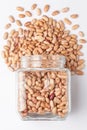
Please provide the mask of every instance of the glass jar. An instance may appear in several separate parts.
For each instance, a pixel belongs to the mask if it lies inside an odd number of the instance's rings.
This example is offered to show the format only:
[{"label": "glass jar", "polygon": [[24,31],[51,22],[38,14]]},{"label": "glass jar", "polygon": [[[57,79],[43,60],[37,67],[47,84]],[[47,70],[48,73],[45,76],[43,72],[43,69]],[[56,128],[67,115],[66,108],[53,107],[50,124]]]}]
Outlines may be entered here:
[{"label": "glass jar", "polygon": [[70,111],[71,106],[70,101],[71,101],[70,96],[70,71],[66,68],[64,67],[65,63],[65,58],[64,56],[54,55],[45,56],[37,55],[34,55],[30,56],[25,56],[21,58],[21,67],[17,72],[18,85],[17,83],[18,91],[18,97],[17,95],[18,101],[18,111],[23,120],[52,120],[65,119]]}]

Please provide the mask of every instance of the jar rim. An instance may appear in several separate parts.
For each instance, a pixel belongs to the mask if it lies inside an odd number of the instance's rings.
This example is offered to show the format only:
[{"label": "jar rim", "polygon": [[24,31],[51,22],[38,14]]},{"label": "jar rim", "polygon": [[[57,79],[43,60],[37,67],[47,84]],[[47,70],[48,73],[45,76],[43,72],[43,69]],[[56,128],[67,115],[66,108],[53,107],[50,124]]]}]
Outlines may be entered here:
[{"label": "jar rim", "polygon": [[65,56],[61,55],[32,55],[28,56],[22,56],[21,59],[22,62],[28,60],[33,61],[46,60],[60,61],[63,61],[65,64]]},{"label": "jar rim", "polygon": [[25,56],[21,57],[21,66],[22,68],[31,67],[32,66],[38,68],[36,67],[40,67],[45,65],[45,67],[53,67],[53,66],[62,68],[63,66],[64,68],[65,63],[66,59],[65,61],[65,56],[59,55],[33,55],[29,56]]}]

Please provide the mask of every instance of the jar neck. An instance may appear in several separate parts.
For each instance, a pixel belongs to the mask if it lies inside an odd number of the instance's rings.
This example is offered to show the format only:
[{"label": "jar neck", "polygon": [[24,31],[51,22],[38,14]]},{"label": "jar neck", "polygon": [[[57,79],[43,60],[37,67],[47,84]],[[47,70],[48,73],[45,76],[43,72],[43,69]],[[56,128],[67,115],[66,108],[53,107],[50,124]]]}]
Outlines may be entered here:
[{"label": "jar neck", "polygon": [[23,56],[21,59],[21,68],[64,68],[65,62],[65,57],[64,56],[56,55],[44,55],[46,56],[40,55],[33,55],[29,56]]}]

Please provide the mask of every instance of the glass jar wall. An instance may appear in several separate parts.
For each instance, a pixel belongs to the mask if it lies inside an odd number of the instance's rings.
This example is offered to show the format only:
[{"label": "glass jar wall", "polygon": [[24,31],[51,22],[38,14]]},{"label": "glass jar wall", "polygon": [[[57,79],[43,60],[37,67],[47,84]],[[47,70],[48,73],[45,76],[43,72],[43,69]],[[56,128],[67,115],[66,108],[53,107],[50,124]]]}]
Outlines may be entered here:
[{"label": "glass jar wall", "polygon": [[65,63],[65,58],[64,56],[54,55],[46,56],[34,55],[36,56],[31,56],[27,57],[27,56],[22,57],[21,62],[21,67],[17,72],[17,76],[18,84],[17,82],[18,94],[18,111],[23,120],[54,120],[65,119],[70,111],[71,106],[70,105],[70,71],[66,68],[64,67]]}]

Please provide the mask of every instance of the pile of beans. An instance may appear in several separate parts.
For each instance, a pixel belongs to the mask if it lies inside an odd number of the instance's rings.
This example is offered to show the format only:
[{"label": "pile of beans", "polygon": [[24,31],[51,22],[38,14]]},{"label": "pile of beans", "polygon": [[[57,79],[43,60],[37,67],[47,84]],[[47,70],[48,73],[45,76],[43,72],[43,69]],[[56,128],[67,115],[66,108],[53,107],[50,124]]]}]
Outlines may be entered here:
[{"label": "pile of beans", "polygon": [[19,88],[18,99],[18,110],[22,117],[32,116],[30,115],[35,114],[45,115],[51,113],[49,114],[60,116],[58,117],[63,117],[67,116],[67,115],[69,111],[69,96],[67,92],[68,92],[69,82],[68,76],[66,71],[33,71],[31,72],[25,71],[23,72],[19,72],[18,77],[18,84]]},{"label": "pile of beans", "polygon": [[[26,10],[24,8],[19,6],[16,8],[19,13],[18,14],[18,19],[15,19],[14,16],[10,15],[9,18],[9,22],[4,28],[8,30],[11,26],[12,24],[16,24],[17,27],[18,25],[18,29],[11,29],[8,34],[8,31],[5,32],[3,36],[4,40],[6,40],[6,45],[4,46],[4,50],[2,51],[2,55],[5,60],[5,62],[10,70],[14,71],[20,68],[20,59],[22,56],[39,55],[43,55],[47,54],[47,55],[51,54],[55,55],[54,54],[64,55],[66,58],[66,63],[65,67],[69,68],[73,75],[74,74],[83,75],[83,71],[82,70],[84,67],[84,59],[82,59],[79,57],[84,55],[83,54],[81,51],[82,48],[84,43],[86,43],[86,40],[82,37],[84,37],[84,33],[81,31],[78,32],[80,39],[78,39],[78,35],[74,34],[72,34],[72,30],[74,30],[74,31],[79,28],[79,24],[72,25],[72,21],[69,19],[74,19],[78,18],[79,15],[77,14],[72,14],[71,13],[70,18],[65,18],[62,20],[55,20],[56,16],[61,14],[68,13],[68,11],[71,9],[68,7],[64,7],[63,9],[59,10],[55,10],[51,13],[53,17],[49,17],[45,15],[42,16],[38,19],[35,18],[29,21],[26,21],[24,24],[21,20],[27,17],[32,17],[32,12],[34,10],[36,10],[37,15],[39,16],[42,14],[42,10],[39,8],[38,8],[37,4],[33,4],[31,7],[31,9],[32,11]],[[45,14],[50,10],[50,5],[46,5],[45,4],[44,9]],[[67,30],[66,25],[66,24],[70,26],[71,26],[71,30]]]}]

